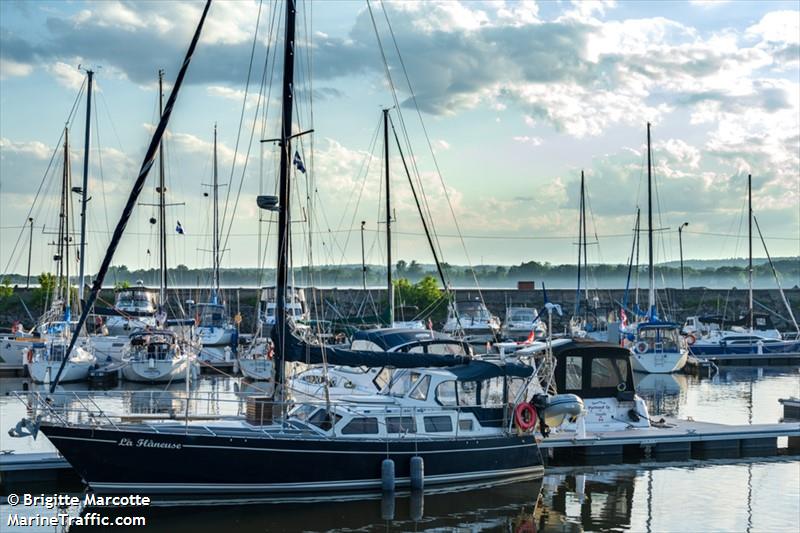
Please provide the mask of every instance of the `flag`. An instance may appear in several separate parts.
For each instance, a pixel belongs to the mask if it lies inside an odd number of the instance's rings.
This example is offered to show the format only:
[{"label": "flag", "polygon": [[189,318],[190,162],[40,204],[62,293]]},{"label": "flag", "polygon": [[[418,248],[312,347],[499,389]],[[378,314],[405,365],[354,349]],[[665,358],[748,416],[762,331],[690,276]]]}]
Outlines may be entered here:
[{"label": "flag", "polygon": [[296,151],[294,156],[293,163],[299,172],[306,174],[306,169],[300,156],[299,152]]},{"label": "flag", "polygon": [[179,220],[177,223],[175,230],[177,233],[182,235],[184,234],[184,230]]},{"label": "flag", "polygon": [[427,327],[429,330],[433,330],[433,324],[431,318],[429,317],[427,321]]},{"label": "flag", "polygon": [[620,312],[621,320],[621,324],[623,327],[627,326],[628,322],[627,316],[624,309],[621,309]]}]

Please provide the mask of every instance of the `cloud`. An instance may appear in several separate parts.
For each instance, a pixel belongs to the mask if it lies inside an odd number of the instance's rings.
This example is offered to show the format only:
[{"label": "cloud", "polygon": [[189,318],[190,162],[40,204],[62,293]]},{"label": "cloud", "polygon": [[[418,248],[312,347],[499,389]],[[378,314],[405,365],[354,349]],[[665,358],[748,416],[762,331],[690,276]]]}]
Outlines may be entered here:
[{"label": "cloud", "polygon": [[85,75],[77,69],[77,64],[71,65],[60,61],[46,67],[46,69],[56,80],[60,85],[74,91],[78,91],[85,81]]},{"label": "cloud", "polygon": [[12,77],[23,77],[29,75],[33,70],[33,65],[19,62],[13,60],[0,57],[0,79],[6,79]]},{"label": "cloud", "polygon": [[534,146],[538,146],[542,144],[544,140],[540,137],[524,136],[515,136],[511,138],[517,142]]}]

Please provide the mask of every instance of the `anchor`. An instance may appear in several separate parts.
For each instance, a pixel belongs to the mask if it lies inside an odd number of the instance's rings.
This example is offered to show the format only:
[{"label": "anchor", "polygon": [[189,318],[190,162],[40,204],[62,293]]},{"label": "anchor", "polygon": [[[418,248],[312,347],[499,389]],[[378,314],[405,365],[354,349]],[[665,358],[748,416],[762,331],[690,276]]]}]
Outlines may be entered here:
[{"label": "anchor", "polygon": [[41,415],[38,415],[33,422],[27,418],[24,418],[19,421],[14,428],[9,429],[8,433],[10,437],[21,438],[31,436],[35,440],[38,434],[40,425]]}]

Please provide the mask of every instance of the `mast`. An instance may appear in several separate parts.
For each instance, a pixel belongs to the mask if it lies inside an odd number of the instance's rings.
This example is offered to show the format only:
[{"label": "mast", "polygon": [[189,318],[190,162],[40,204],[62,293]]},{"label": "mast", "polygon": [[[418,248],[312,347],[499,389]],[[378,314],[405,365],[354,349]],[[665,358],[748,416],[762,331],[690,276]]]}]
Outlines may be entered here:
[{"label": "mast", "polygon": [[213,252],[213,286],[212,303],[217,303],[220,286],[219,273],[220,260],[219,255],[219,231],[218,208],[218,169],[217,146],[217,127],[215,123],[214,130],[213,176]]},{"label": "mast", "polygon": [[579,221],[578,228],[579,232],[578,239],[578,250],[577,273],[577,285],[575,307],[574,315],[577,317],[580,311],[581,273],[583,248],[582,247],[582,232],[584,211],[583,210],[584,200],[583,196],[584,178],[584,173],[582,169],[581,174],[580,196],[579,207]]},{"label": "mast", "polygon": [[749,299],[749,318],[750,330],[752,333],[754,324],[753,309],[753,264],[752,241],[752,224],[753,220],[752,197],[752,178],[751,174],[748,174],[748,242],[749,252],[748,275]]},{"label": "mast", "polygon": [[287,0],[286,6],[283,73],[282,111],[279,196],[278,239],[276,289],[276,324],[274,330],[277,334],[275,354],[275,400],[279,402],[284,399],[284,363],[283,354],[288,331],[286,316],[286,299],[288,272],[288,247],[290,239],[290,168],[293,102],[295,29],[295,21],[296,15],[295,0]]},{"label": "mast", "polygon": [[63,211],[62,215],[63,233],[63,246],[62,265],[64,269],[66,292],[64,298],[65,303],[64,312],[64,320],[69,322],[71,317],[70,304],[70,283],[69,262],[70,230],[69,226],[70,208],[70,171],[69,148],[68,129],[65,128],[63,190]]},{"label": "mast", "polygon": [[[159,141],[159,183],[157,190],[159,197],[159,202],[158,206],[159,210],[159,305],[164,306],[167,299],[167,258],[166,235],[166,223],[165,216],[166,212],[165,197],[164,165],[163,152],[163,137]],[[163,116],[163,82],[164,70],[160,68],[158,72],[159,94],[159,117]]]},{"label": "mast", "polygon": [[586,201],[585,186],[584,173],[582,169],[581,176],[581,207],[583,242],[584,273],[585,281],[584,285],[586,304],[586,312],[588,317],[589,295],[588,286],[589,282],[588,259],[587,241],[586,220]]},{"label": "mast", "polygon": [[79,265],[78,294],[79,301],[83,299],[84,289],[85,261],[86,227],[87,218],[86,215],[86,210],[88,199],[88,173],[89,159],[92,94],[93,78],[94,72],[91,70],[87,70],[87,92],[86,115],[84,151],[83,178],[81,193],[81,227],[79,257],[80,261]]},{"label": "mast", "polygon": [[388,326],[392,327],[394,323],[394,291],[392,277],[392,260],[391,237],[391,205],[390,184],[389,161],[388,113],[389,109],[383,109],[384,135],[384,152],[386,199],[386,233],[387,255],[387,301],[388,311],[387,318]]},{"label": "mast", "polygon": [[655,321],[657,318],[656,313],[655,284],[653,238],[652,197],[652,175],[650,123],[648,121],[647,126],[647,153],[648,175],[648,257],[648,270],[649,280],[648,303],[649,310],[648,311],[650,321]]}]

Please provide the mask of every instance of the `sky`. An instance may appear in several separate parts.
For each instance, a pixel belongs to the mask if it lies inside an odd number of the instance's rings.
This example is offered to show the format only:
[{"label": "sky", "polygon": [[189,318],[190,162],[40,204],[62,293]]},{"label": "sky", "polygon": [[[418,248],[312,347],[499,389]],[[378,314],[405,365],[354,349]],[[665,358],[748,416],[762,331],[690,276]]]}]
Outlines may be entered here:
[{"label": "sky", "polygon": [[[680,224],[685,259],[737,258],[747,254],[746,181],[752,173],[754,211],[772,256],[800,256],[800,14],[797,1],[581,2],[372,2],[352,1],[298,1],[294,132],[306,132],[295,143],[308,172],[293,174],[293,263],[338,264],[361,262],[361,220],[368,264],[385,261],[382,108],[388,108],[443,261],[453,264],[515,264],[528,261],[576,262],[580,173],[586,175],[589,262],[626,262],[630,254],[637,207],[643,207],[642,226],[647,224],[646,122],[652,123],[655,261],[678,260]],[[68,122],[72,186],[79,186],[83,173],[86,68],[96,71],[90,148],[87,271],[97,270],[158,118],[157,71],[163,67],[168,95],[200,16],[203,3],[160,1],[0,1],[0,267],[5,272],[25,272],[29,245],[28,217],[34,218],[32,271],[51,270],[63,161],[62,133]],[[273,140],[279,131],[283,22],[282,1],[214,1],[170,123],[164,150],[168,203],[168,263],[210,267],[214,125],[218,130],[218,170],[224,268],[275,264],[275,220],[260,220],[255,195],[274,191],[278,157]],[[394,139],[389,142],[394,260],[433,262]],[[152,171],[113,264],[147,269],[158,264],[153,204],[157,173]],[[765,255],[757,240],[754,255]],[[172,231],[179,220],[185,234]]]}]

